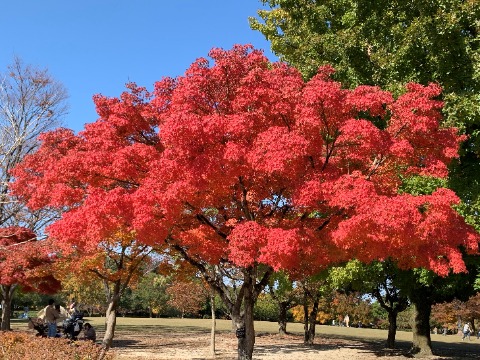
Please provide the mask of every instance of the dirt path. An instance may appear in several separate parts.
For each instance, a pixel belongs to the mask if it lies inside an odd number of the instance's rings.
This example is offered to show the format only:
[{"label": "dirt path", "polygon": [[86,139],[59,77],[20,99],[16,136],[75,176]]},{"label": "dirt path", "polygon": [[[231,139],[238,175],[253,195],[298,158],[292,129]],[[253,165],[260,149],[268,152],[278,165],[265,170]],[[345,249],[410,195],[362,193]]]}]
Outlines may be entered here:
[{"label": "dirt path", "polygon": [[[321,359],[350,360],[361,359],[372,360],[381,357],[390,357],[398,360],[412,358],[407,352],[411,344],[404,341],[398,341],[398,349],[394,350],[384,349],[384,340],[361,340],[331,337],[322,335],[317,338],[313,347],[304,346],[301,335],[295,335],[281,336],[264,333],[257,334],[253,360],[308,360]],[[140,334],[136,332],[129,332],[123,331],[116,334],[114,346],[119,359],[157,359],[200,360],[213,358],[209,353],[209,333],[196,331],[187,332],[151,333]],[[434,351],[436,355],[430,359],[443,360],[480,359],[480,343],[473,341],[469,343],[447,343],[434,342]],[[236,338],[230,332],[222,332],[216,336],[216,360],[236,360]]]}]

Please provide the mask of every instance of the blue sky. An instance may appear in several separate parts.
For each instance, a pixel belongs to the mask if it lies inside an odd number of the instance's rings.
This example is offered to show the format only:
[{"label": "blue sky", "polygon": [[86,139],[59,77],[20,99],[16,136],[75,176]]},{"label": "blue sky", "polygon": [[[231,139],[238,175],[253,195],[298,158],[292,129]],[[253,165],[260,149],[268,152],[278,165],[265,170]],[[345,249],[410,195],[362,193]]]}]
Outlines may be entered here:
[{"label": "blue sky", "polygon": [[65,120],[65,126],[80,131],[84,124],[95,121],[97,117],[92,100],[93,95],[99,93],[108,96],[118,96],[124,89],[125,83],[132,81],[151,90],[153,83],[163,77],[181,75],[196,58],[205,57],[212,47],[228,49],[234,44],[253,44],[255,48],[262,49],[271,60],[276,59],[269,49],[269,44],[260,33],[249,28],[248,16],[256,16],[256,10],[262,8],[261,2],[257,0],[110,0],[2,0],[0,6],[0,22],[3,35],[0,44],[0,72],[4,71],[15,55],[19,57],[26,63],[42,68],[47,68],[53,77],[64,84],[69,94],[69,113]]}]

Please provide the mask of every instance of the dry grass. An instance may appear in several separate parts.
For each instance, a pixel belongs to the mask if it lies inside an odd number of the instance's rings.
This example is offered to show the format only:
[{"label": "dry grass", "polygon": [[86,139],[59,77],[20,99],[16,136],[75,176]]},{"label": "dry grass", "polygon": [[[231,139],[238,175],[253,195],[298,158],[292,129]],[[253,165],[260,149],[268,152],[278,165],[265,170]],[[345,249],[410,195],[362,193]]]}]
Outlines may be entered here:
[{"label": "dry grass", "polygon": [[[254,355],[254,359],[290,359],[294,360],[315,358],[319,356],[325,359],[375,359],[379,357],[394,357],[398,359],[407,359],[412,340],[412,332],[397,331],[397,350],[384,349],[387,330],[325,326],[317,326],[315,347],[305,347],[302,340],[303,324],[289,323],[287,329],[290,335],[283,337],[277,336],[278,328],[275,322],[254,322],[257,338]],[[208,354],[211,320],[207,319],[176,319],[136,318],[118,317],[117,322],[114,344],[120,359],[206,359]],[[444,336],[432,334],[433,349],[436,354],[435,359],[447,360],[480,358],[480,341],[473,337],[471,342],[462,342],[459,335]],[[236,338],[233,334],[231,320],[217,320],[217,359],[235,359]],[[97,329],[98,339],[103,337],[104,318],[93,317],[85,319]],[[26,329],[26,322],[21,320],[13,320],[13,327],[17,329]]]}]

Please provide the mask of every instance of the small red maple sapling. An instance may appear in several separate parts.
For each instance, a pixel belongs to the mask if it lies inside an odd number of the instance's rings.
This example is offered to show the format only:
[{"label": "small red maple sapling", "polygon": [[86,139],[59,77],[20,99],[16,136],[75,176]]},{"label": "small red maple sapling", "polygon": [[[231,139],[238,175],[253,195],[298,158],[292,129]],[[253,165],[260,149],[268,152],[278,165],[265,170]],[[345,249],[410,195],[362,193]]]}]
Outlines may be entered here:
[{"label": "small red maple sapling", "polygon": [[[51,228],[57,241],[96,245],[107,235],[120,229],[131,231],[140,243],[169,246],[198,268],[222,297],[239,328],[246,327],[246,338],[239,338],[239,351],[249,359],[253,350],[253,303],[274,269],[297,273],[311,273],[336,262],[356,258],[366,262],[389,257],[405,268],[423,266],[444,275],[451,269],[456,272],[465,270],[459,247],[476,252],[479,237],[451,207],[460,201],[450,189],[440,189],[429,195],[415,196],[398,192],[403,179],[416,175],[446,177],[448,163],[456,157],[459,144],[463,139],[454,128],[442,128],[440,124],[442,103],[436,99],[442,90],[436,85],[408,84],[405,94],[396,99],[389,93],[371,85],[348,90],[329,78],[334,69],[327,66],[320,69],[318,74],[306,83],[297,70],[282,63],[272,63],[258,50],[238,45],[231,50],[213,49],[210,54],[213,64],[203,57],[194,62],[182,77],[158,81],[152,93],[133,85],[118,98],[95,97],[99,119],[77,135],[62,129],[43,135],[41,148],[17,167],[15,189],[32,207],[57,206],[66,210],[62,218]],[[240,279],[239,299],[232,299],[223,279]]]}]

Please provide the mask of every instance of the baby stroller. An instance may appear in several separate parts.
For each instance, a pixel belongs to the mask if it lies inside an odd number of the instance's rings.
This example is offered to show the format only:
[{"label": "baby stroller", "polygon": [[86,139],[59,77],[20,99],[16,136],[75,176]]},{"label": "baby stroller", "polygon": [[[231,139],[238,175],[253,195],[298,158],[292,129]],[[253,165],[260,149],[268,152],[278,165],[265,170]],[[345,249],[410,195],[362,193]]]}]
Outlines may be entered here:
[{"label": "baby stroller", "polygon": [[28,327],[37,331],[37,332],[36,336],[41,337],[47,337],[48,331],[48,325],[41,318],[37,318],[31,319],[33,318],[28,317],[29,320]]},{"label": "baby stroller", "polygon": [[64,320],[63,325],[63,332],[65,337],[72,340],[77,340],[79,335],[82,330],[84,321],[83,320],[83,314],[79,313],[75,313],[77,314],[74,314],[70,317]]}]

